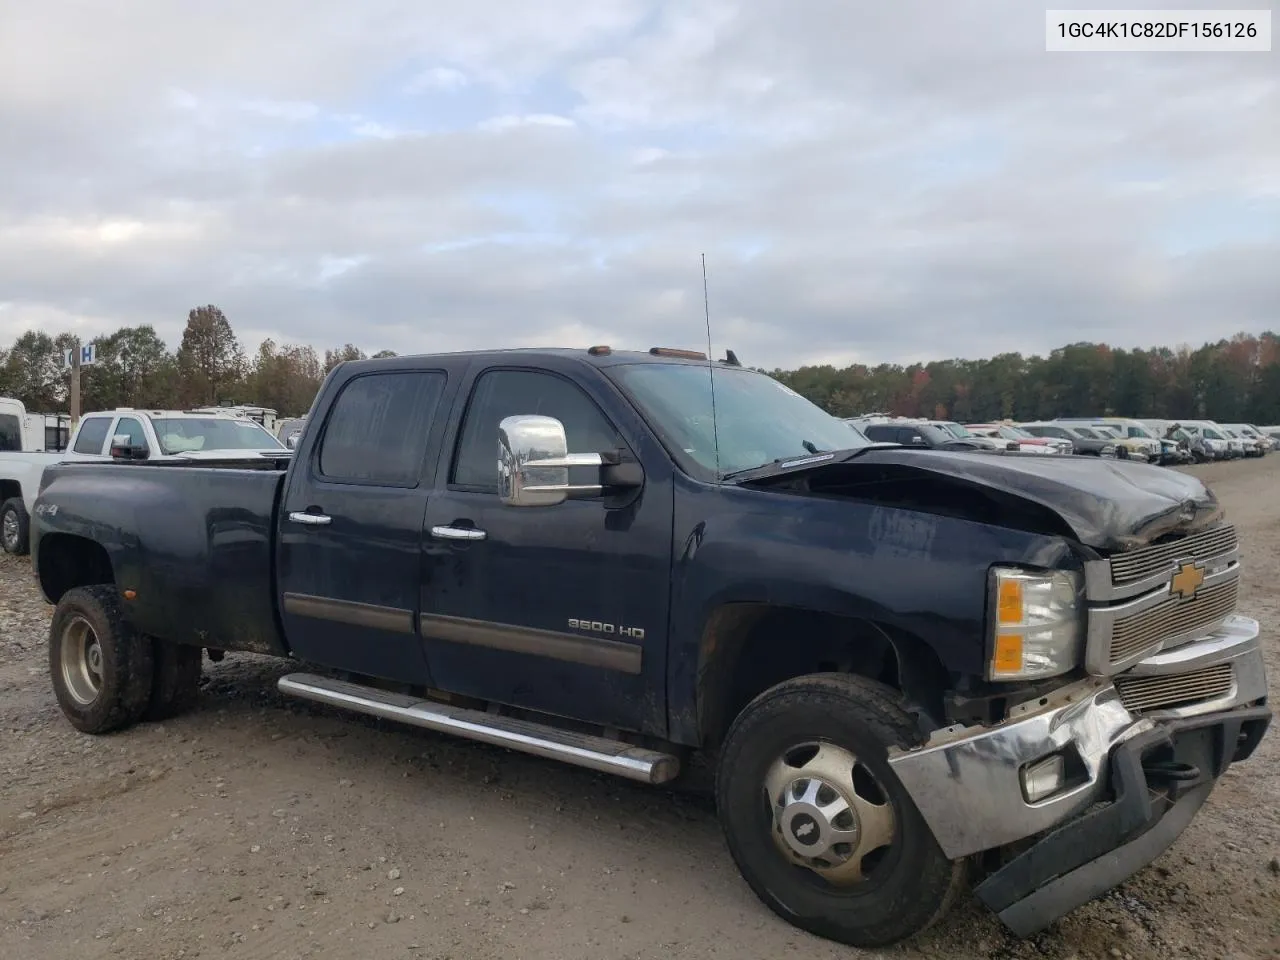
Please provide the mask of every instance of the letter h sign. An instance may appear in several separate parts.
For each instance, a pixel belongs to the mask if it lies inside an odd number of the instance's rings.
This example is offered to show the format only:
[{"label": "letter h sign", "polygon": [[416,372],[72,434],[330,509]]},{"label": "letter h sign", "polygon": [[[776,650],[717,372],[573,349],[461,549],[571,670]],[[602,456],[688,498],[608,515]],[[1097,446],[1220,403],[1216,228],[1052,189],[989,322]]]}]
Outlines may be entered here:
[{"label": "letter h sign", "polygon": [[64,350],[63,355],[64,367],[71,368],[73,364],[73,353],[77,348],[79,356],[78,360],[81,367],[92,365],[96,363],[96,343],[89,343],[76,348]]}]

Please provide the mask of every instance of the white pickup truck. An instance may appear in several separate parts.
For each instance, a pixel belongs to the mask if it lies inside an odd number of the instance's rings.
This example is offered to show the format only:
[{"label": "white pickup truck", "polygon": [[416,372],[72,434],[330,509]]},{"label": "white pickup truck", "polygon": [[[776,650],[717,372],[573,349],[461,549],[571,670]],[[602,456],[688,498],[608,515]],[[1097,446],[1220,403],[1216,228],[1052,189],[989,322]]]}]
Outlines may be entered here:
[{"label": "white pickup truck", "polygon": [[292,451],[251,418],[222,413],[119,408],[91,413],[82,417],[64,452],[44,452],[28,449],[0,453],[0,548],[13,555],[27,554],[29,519],[45,467],[70,460],[222,460],[288,456]]},{"label": "white pickup truck", "polygon": [[20,400],[0,397],[0,452],[37,451],[58,451],[65,450],[69,441],[70,415],[64,414],[29,413]]}]

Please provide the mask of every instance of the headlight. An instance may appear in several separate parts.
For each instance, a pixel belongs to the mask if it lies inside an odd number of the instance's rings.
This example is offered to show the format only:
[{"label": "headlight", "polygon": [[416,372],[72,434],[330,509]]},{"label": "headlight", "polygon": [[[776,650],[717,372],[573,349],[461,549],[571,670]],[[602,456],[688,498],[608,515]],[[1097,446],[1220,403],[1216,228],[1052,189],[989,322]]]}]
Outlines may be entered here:
[{"label": "headlight", "polygon": [[1082,582],[1080,575],[1070,571],[1034,572],[1012,567],[993,567],[990,574],[989,645],[988,679],[994,681],[1021,680],[1055,676],[1070,671],[1081,661],[1083,641],[1083,621],[1081,616]]}]

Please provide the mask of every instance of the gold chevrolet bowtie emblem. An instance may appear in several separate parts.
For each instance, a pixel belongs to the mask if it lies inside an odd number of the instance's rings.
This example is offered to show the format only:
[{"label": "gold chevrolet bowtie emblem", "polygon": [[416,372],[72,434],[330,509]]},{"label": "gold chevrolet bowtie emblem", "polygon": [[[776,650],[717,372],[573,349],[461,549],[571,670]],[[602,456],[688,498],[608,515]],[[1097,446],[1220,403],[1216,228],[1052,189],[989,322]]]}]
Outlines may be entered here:
[{"label": "gold chevrolet bowtie emblem", "polygon": [[1185,600],[1193,597],[1205,579],[1204,571],[1193,562],[1183,563],[1172,579],[1170,585],[1170,593],[1179,595]]}]

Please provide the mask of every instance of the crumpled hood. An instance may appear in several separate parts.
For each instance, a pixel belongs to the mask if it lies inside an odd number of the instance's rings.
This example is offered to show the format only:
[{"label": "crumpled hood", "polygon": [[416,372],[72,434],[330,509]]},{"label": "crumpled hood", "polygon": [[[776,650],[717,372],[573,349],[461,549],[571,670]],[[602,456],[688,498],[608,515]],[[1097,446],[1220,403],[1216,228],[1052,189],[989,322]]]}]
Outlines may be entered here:
[{"label": "crumpled hood", "polygon": [[[883,464],[917,469],[956,481],[990,488],[1040,504],[1058,515],[1084,544],[1106,552],[1132,549],[1173,531],[1191,531],[1210,525],[1223,515],[1216,496],[1197,478],[1171,469],[1129,461],[1077,456],[1008,455],[880,448],[863,452],[853,463],[866,465]],[[839,463],[829,463],[809,470],[836,469]]]}]

